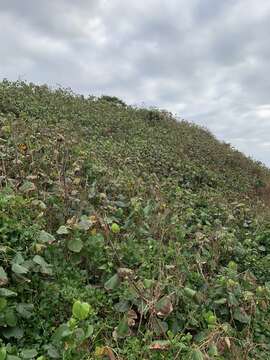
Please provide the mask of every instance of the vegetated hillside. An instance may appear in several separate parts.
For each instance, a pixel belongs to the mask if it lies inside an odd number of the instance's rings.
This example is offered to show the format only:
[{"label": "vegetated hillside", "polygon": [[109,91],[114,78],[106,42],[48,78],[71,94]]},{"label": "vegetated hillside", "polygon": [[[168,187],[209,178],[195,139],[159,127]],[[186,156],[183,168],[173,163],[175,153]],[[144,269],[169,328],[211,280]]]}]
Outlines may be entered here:
[{"label": "vegetated hillside", "polygon": [[176,122],[170,114],[163,111],[131,108],[114,97],[85,98],[63,89],[51,90],[45,86],[4,81],[0,85],[0,149],[1,153],[0,232],[0,359],[131,359],[270,359],[270,225],[267,206],[270,177],[269,170],[215,139],[208,131],[186,122]]}]

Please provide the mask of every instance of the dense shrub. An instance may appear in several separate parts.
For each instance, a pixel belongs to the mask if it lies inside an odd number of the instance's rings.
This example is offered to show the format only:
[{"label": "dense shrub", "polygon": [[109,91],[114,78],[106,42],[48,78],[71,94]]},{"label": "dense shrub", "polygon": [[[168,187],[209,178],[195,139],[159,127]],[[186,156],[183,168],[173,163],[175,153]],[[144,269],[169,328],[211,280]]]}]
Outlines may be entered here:
[{"label": "dense shrub", "polygon": [[0,360],[37,359],[169,359],[269,359],[270,349],[270,252],[270,228],[268,204],[269,170],[214,138],[207,130],[184,121],[178,122],[167,112],[154,109],[131,108],[115,97],[83,97],[64,89],[53,90],[45,86],[5,81],[0,84],[0,187]]}]

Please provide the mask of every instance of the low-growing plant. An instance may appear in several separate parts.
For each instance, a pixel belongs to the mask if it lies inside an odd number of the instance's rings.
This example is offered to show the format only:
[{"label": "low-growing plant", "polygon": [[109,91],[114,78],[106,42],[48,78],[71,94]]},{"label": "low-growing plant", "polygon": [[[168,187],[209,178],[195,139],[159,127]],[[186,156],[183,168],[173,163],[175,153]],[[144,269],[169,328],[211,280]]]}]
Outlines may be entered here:
[{"label": "low-growing plant", "polygon": [[270,177],[269,170],[214,138],[209,131],[184,121],[176,121],[170,113],[156,109],[134,108],[113,97],[104,96],[100,98],[80,96],[62,88],[53,90],[47,87],[21,82],[12,83],[5,80],[0,85],[0,317],[0,360],[101,359],[119,360],[154,359],[215,360],[248,359],[269,359],[270,349],[270,297],[269,212],[266,193]]}]

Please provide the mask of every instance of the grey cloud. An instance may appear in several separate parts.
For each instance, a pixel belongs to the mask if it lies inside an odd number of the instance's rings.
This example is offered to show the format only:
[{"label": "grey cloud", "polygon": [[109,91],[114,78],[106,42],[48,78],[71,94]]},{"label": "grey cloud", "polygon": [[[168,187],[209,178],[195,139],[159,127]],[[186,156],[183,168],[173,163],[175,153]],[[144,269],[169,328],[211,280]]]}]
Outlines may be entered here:
[{"label": "grey cloud", "polygon": [[231,143],[246,153],[270,165],[270,149],[268,137],[270,130],[270,116],[263,106],[270,104],[269,95],[270,89],[269,66],[270,44],[268,37],[270,30],[270,3],[266,0],[229,0],[225,1],[207,0],[170,0],[166,1],[156,0],[129,2],[122,0],[107,1],[78,0],[39,1],[33,0],[14,0],[0,1],[0,77],[16,79],[20,76],[28,80],[53,85],[60,84],[86,94],[109,94],[118,96],[130,103],[166,108],[179,116],[207,127],[220,139]]}]

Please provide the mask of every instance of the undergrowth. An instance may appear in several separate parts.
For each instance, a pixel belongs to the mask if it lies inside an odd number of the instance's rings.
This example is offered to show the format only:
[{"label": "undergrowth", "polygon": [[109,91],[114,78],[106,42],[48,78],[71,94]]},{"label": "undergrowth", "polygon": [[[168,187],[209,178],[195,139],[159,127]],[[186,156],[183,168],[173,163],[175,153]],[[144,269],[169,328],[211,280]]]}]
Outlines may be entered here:
[{"label": "undergrowth", "polygon": [[195,359],[270,359],[270,273],[269,170],[216,139],[206,130],[184,121],[178,122],[166,111],[130,107],[115,97],[83,97],[63,89],[50,90],[47,86],[4,81],[0,85],[0,152],[1,156],[0,231],[0,360],[37,359],[111,359]]}]

